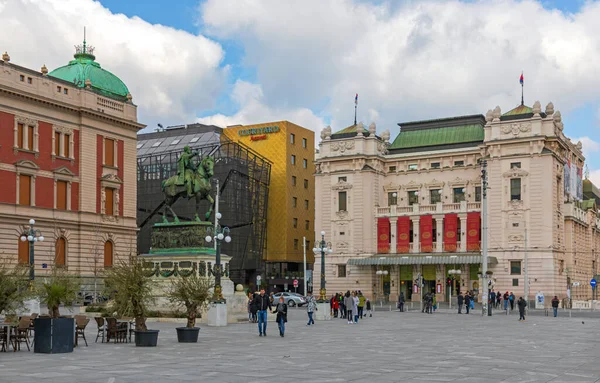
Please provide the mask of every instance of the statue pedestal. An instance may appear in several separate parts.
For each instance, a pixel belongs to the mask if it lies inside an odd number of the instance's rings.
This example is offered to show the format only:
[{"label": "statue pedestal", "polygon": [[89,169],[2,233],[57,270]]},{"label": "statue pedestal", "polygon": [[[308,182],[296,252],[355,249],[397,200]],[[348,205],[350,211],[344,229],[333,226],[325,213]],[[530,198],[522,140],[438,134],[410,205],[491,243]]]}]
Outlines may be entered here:
[{"label": "statue pedestal", "polygon": [[318,302],[317,305],[317,311],[312,315],[315,315],[315,320],[320,321],[324,321],[331,320],[331,315],[330,302],[326,301],[328,302]]},{"label": "statue pedestal", "polygon": [[220,327],[227,326],[228,322],[228,305],[224,303],[211,303],[209,307],[208,314],[208,326],[215,327]]}]

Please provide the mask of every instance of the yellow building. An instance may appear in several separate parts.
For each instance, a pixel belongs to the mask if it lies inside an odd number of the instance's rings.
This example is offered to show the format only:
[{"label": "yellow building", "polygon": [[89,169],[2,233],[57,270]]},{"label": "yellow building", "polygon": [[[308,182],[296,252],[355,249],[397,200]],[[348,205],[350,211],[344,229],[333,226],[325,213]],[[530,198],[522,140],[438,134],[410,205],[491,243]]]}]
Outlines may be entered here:
[{"label": "yellow building", "polygon": [[313,181],[314,169],[314,132],[287,121],[280,121],[253,125],[235,125],[224,129],[224,133],[229,139],[245,144],[272,162],[271,177],[269,189],[267,221],[267,243],[265,256],[266,270],[262,280],[272,286],[276,286],[281,290],[287,284],[287,289],[293,290],[293,279],[299,279],[299,292],[302,288],[303,252],[303,237],[307,239],[307,266],[314,264],[314,256],[311,249],[314,244],[314,202],[315,190]]}]

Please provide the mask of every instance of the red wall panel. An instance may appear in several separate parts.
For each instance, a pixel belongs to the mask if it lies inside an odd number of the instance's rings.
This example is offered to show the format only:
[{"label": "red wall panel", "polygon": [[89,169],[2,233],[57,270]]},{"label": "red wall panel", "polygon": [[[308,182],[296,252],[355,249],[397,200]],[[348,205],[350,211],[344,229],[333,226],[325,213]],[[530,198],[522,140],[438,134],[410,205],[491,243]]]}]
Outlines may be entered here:
[{"label": "red wall panel", "polygon": [[446,214],[444,217],[444,250],[449,252],[453,252],[457,250],[457,232],[458,218],[457,214]]},{"label": "red wall panel", "polygon": [[424,215],[420,217],[420,228],[421,252],[433,252],[433,224],[432,226],[433,221],[431,215]]},{"label": "red wall panel", "polygon": [[479,212],[467,213],[467,251],[479,251],[481,247],[480,246],[480,233],[481,221]]},{"label": "red wall panel", "polygon": [[54,179],[50,178],[42,177],[38,176],[35,180],[35,205],[38,207],[50,208],[50,209],[54,208]]},{"label": "red wall panel", "polygon": [[378,253],[389,253],[390,249],[390,222],[389,218],[378,218],[378,227],[377,225],[378,233],[377,237],[378,243]]},{"label": "red wall panel", "polygon": [[411,222],[410,217],[406,216],[398,217],[397,224],[397,253],[408,253],[410,250],[410,230]]},{"label": "red wall panel", "polygon": [[75,182],[74,181],[71,185],[71,210],[74,211],[79,211],[79,183]]},{"label": "red wall panel", "polygon": [[2,170],[0,170],[0,185],[3,185],[0,189],[0,202],[4,203],[15,204],[16,202],[16,174],[13,172]]}]

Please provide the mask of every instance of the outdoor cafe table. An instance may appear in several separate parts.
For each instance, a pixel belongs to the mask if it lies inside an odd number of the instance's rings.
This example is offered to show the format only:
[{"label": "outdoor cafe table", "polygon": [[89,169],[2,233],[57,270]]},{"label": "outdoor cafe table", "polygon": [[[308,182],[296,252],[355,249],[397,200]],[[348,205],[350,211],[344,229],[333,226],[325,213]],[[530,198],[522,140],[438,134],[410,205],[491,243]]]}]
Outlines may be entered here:
[{"label": "outdoor cafe table", "polygon": [[[126,340],[127,338],[130,343],[131,341],[131,330],[134,324],[133,320],[131,319],[117,319],[117,325],[118,325],[122,323],[127,323],[127,333]],[[105,338],[106,340],[107,338],[107,330],[108,324],[105,318],[104,317],[105,321],[105,325],[103,327],[103,334],[102,338],[104,343]],[[108,343],[108,340],[105,341]]]},{"label": "outdoor cafe table", "polygon": [[[16,334],[16,330],[18,327],[18,323],[14,323],[0,322],[0,327],[6,328],[7,332],[7,338],[8,336],[6,350],[7,352],[8,350],[12,344],[10,341],[11,334],[14,333]],[[13,346],[13,350],[16,351],[16,349],[14,345]]]}]

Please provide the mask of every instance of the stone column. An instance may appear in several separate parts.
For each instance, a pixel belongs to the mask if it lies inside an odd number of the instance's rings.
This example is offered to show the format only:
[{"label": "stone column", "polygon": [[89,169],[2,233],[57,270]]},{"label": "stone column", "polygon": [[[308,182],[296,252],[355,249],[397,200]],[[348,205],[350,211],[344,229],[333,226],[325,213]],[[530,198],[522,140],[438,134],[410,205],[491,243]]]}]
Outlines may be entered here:
[{"label": "stone column", "polygon": [[466,252],[467,250],[467,220],[466,216],[459,216],[459,217],[461,224],[460,231],[461,229],[461,235],[460,252]]},{"label": "stone column", "polygon": [[397,252],[397,237],[396,239],[397,233],[397,217],[393,217],[391,218],[390,219],[390,225],[391,223],[390,229],[391,233],[390,238],[390,253],[392,254],[396,254]]},{"label": "stone column", "polygon": [[436,240],[436,252],[442,252],[443,250],[443,240],[444,236],[443,229],[443,216],[435,217],[436,221],[436,233],[437,231]]},{"label": "stone column", "polygon": [[411,219],[413,226],[413,244],[412,253],[416,253],[420,252],[420,220],[419,216],[415,217],[411,217]]}]

